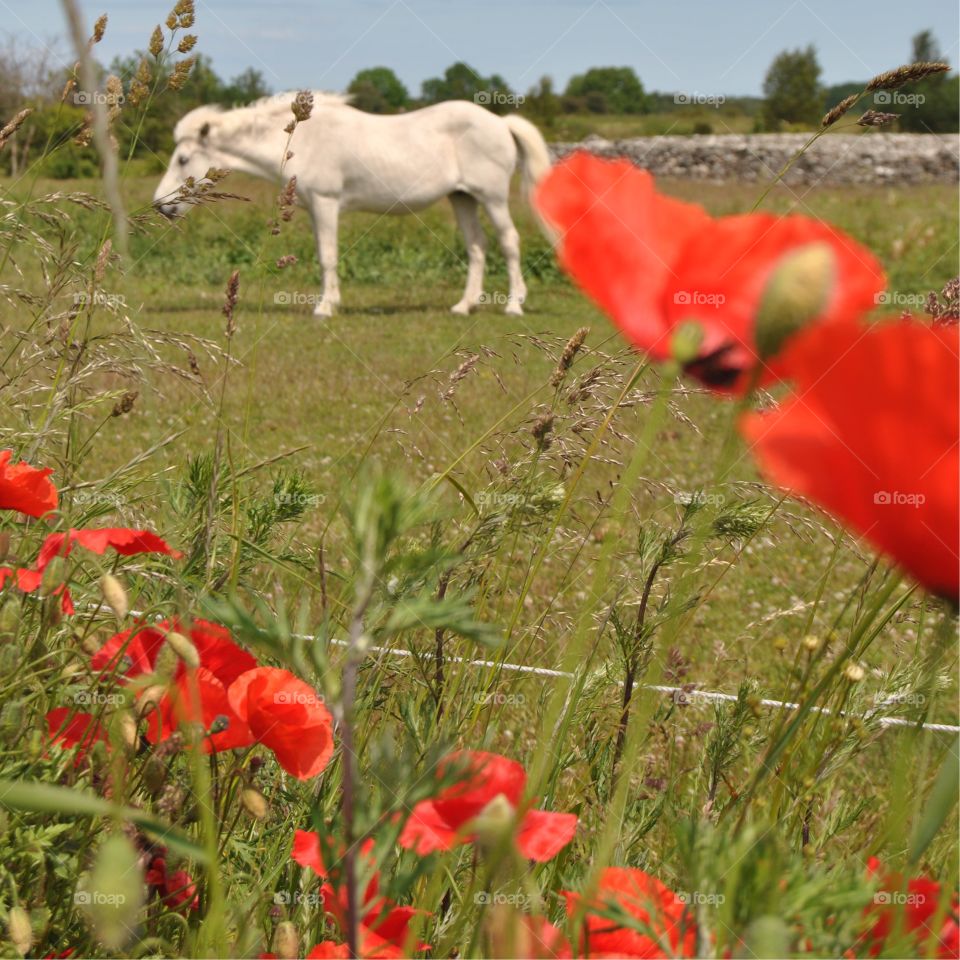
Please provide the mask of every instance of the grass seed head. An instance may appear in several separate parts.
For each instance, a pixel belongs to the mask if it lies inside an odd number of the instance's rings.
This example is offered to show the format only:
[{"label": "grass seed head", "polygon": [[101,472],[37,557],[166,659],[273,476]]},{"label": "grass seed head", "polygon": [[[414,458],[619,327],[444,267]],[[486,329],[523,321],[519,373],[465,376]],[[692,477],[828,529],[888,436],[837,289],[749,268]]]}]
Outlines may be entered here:
[{"label": "grass seed head", "polygon": [[164,36],[161,28],[158,24],[154,29],[149,40],[148,49],[152,56],[159,58],[163,51],[164,47]]},{"label": "grass seed head", "polygon": [[299,935],[296,925],[290,921],[282,921],[275,929],[272,941],[272,950],[280,960],[296,960],[299,956]]},{"label": "grass seed head", "polygon": [[101,592],[105,601],[119,620],[123,620],[129,611],[129,604],[127,594],[120,580],[110,573],[105,573],[100,581]]},{"label": "grass seed head", "polygon": [[576,356],[590,331],[589,327],[584,326],[578,329],[565,346],[550,382],[552,387],[559,387],[565,378]]},{"label": "grass seed head", "polygon": [[241,794],[241,800],[243,805],[246,810],[254,819],[261,820],[265,820],[269,815],[269,806],[265,797],[257,790],[253,788],[245,788]]},{"label": "grass seed head", "polygon": [[236,326],[234,314],[238,302],[239,280],[239,270],[234,270],[228,281],[224,305],[222,311],[226,319],[226,335],[229,340],[236,331]]},{"label": "grass seed head", "polygon": [[919,81],[933,75],[949,71],[949,64],[939,62],[922,61],[910,64],[903,65],[895,69],[878,74],[869,81],[865,88],[866,93],[878,90],[896,90],[906,84]]},{"label": "grass seed head", "polygon": [[200,667],[200,657],[196,647],[187,637],[175,631],[171,631],[166,636],[166,643],[176,654],[179,659],[183,661],[186,666],[195,669]]},{"label": "grass seed head", "polygon": [[845,115],[850,108],[854,105],[859,98],[861,94],[851,94],[843,99],[824,115],[821,121],[821,127],[826,128],[832,125]]},{"label": "grass seed head", "polygon": [[26,956],[30,949],[33,942],[33,931],[29,915],[23,907],[17,905],[10,908],[8,912],[7,925],[8,936],[12,944],[22,956]]},{"label": "grass seed head", "polygon": [[871,109],[862,114],[857,121],[857,125],[867,127],[867,126],[878,127],[891,123],[900,117],[900,114],[895,113],[875,111]]},{"label": "grass seed head", "polygon": [[93,32],[90,42],[91,46],[100,42],[104,36],[108,21],[108,15],[104,12],[95,22]]},{"label": "grass seed head", "polygon": [[29,108],[25,108],[17,113],[7,124],[0,129],[0,149],[2,149],[8,141],[20,128],[33,111]]}]

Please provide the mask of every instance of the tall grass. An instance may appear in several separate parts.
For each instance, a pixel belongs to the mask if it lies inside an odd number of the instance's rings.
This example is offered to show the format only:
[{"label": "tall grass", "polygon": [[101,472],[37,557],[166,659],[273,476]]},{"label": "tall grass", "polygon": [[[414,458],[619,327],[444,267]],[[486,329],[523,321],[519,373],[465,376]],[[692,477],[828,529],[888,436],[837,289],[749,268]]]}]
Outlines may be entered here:
[{"label": "tall grass", "polygon": [[[950,806],[951,739],[922,729],[924,719],[956,721],[953,613],[868,558],[839,531],[758,484],[740,459],[731,404],[699,432],[700,397],[669,368],[656,370],[593,330],[575,347],[562,336],[510,337],[496,346],[543,375],[502,414],[469,431],[421,483],[398,476],[385,453],[396,441],[412,463],[418,451],[387,417],[360,437],[335,483],[297,469],[295,449],[255,458],[230,412],[231,394],[269,392],[269,384],[250,384],[234,350],[233,325],[262,317],[276,242],[260,210],[241,214],[245,263],[208,244],[169,267],[216,290],[216,311],[230,281],[219,336],[161,332],[109,291],[127,265],[108,245],[113,217],[101,198],[80,191],[33,195],[31,170],[4,192],[0,266],[5,321],[0,362],[3,448],[54,470],[63,501],[52,523],[2,518],[7,565],[28,566],[50,527],[152,526],[185,554],[181,560],[72,553],[64,569],[78,612],[65,618],[48,586],[27,595],[8,585],[0,596],[0,752],[3,762],[0,908],[9,922],[4,955],[254,956],[271,946],[283,956],[333,938],[358,951],[357,913],[369,876],[362,848],[370,840],[384,896],[420,909],[407,950],[424,940],[433,956],[497,956],[517,947],[520,914],[545,915],[576,941],[583,912],[566,919],[560,889],[589,893],[607,864],[630,865],[655,874],[681,896],[701,953],[720,956],[836,956],[855,948],[877,891],[863,864],[874,853],[905,874],[929,872],[944,882],[943,918],[957,870],[956,815]],[[335,759],[319,778],[303,783],[285,774],[261,747],[205,756],[183,736],[150,746],[133,687],[93,672],[90,655],[115,631],[160,617],[216,620],[263,662],[283,666],[321,691],[337,720]],[[422,858],[396,845],[403,817],[437,788],[439,759],[455,747],[492,750],[521,759],[529,774],[527,802],[579,815],[577,839],[548,863],[532,865],[495,840]],[[801,612],[764,609],[752,620],[748,642],[756,653],[727,703],[698,700],[697,679],[727,647],[707,628],[731,571],[761,548],[778,553],[796,577]],[[461,416],[458,401],[480,374],[499,375],[500,354],[492,348],[443,360],[392,400],[411,423]],[[129,424],[145,386],[187,385],[209,428],[186,461],[171,466],[162,456],[187,425],[176,420],[147,444]],[[317,879],[289,859],[294,828],[320,832],[332,872],[342,871],[352,922],[340,930],[324,912]],[[457,258],[397,263],[395,250],[367,248],[345,261],[345,277],[367,282],[458,267]],[[93,715],[108,733],[81,758],[48,742],[45,716],[62,705]],[[143,876],[162,848],[169,871],[183,868],[197,885],[198,910],[170,909]],[[684,486],[663,473],[662,449],[676,432],[711,461]],[[129,211],[134,257],[165,225],[145,206]],[[527,253],[545,285],[562,283],[545,246]],[[121,580],[130,612],[107,603],[99,585],[107,573]],[[879,719],[894,711],[916,725],[884,732]],[[914,646],[899,660],[882,648],[909,635]],[[912,942],[900,928],[884,947],[892,957]],[[554,668],[558,675],[513,673],[516,663]],[[772,710],[763,697],[791,701],[798,709]],[[111,467],[97,461],[106,436]]]}]

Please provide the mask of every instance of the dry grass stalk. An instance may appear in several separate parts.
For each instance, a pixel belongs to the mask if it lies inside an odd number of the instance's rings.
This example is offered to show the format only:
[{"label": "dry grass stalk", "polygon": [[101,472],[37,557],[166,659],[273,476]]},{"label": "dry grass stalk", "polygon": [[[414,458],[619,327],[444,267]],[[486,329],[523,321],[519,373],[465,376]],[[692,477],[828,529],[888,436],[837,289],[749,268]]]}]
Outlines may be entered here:
[{"label": "dry grass stalk", "polygon": [[9,140],[19,129],[32,112],[31,108],[25,108],[17,113],[0,131],[0,150],[4,147]]},{"label": "dry grass stalk", "polygon": [[825,128],[832,125],[843,116],[847,113],[850,108],[857,102],[861,94],[851,94],[843,99],[824,115],[821,121],[821,127]]},{"label": "dry grass stalk", "polygon": [[590,327],[580,327],[567,342],[550,382],[551,386],[556,387],[560,386],[590,331]]},{"label": "dry grass stalk", "polygon": [[234,316],[234,312],[238,301],[239,279],[239,270],[235,270],[231,275],[227,284],[225,301],[222,311],[227,321],[225,331],[228,339],[232,337],[236,330],[236,325]]},{"label": "dry grass stalk", "polygon": [[949,64],[939,62],[922,61],[902,66],[895,69],[881,73],[870,80],[865,88],[865,92],[870,92],[878,90],[895,90],[909,83],[920,81],[932,75],[949,71]]},{"label": "dry grass stalk", "polygon": [[887,112],[880,112],[871,109],[865,112],[857,121],[857,125],[864,126],[879,127],[890,123],[899,118],[900,114]]},{"label": "dry grass stalk", "polygon": [[457,385],[473,370],[480,358],[479,354],[472,354],[465,360],[460,365],[449,377],[449,384],[448,388],[441,396],[441,401],[448,401],[453,398]]}]

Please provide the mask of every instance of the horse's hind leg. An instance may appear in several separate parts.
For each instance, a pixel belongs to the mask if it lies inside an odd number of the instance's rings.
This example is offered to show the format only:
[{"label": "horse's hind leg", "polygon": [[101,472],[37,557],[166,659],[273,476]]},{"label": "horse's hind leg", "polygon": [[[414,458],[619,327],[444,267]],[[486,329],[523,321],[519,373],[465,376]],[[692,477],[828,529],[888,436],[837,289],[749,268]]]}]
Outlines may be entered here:
[{"label": "horse's hind leg", "polygon": [[508,298],[505,313],[513,315],[523,315],[522,305],[526,297],[527,291],[520,268],[520,256],[519,235],[511,218],[506,197],[484,201],[484,206],[497,233],[507,266],[509,285]]},{"label": "horse's hind leg", "polygon": [[323,293],[314,310],[314,316],[331,317],[340,303],[340,293],[337,269],[338,253],[338,227],[339,201],[333,198],[317,197],[311,201],[311,210],[313,218],[318,254],[323,274]]},{"label": "horse's hind leg", "polygon": [[486,245],[486,238],[478,214],[478,202],[474,197],[466,193],[457,191],[449,195],[458,225],[464,237],[468,259],[468,266],[466,286],[462,299],[451,308],[454,314],[467,315],[482,300]]}]

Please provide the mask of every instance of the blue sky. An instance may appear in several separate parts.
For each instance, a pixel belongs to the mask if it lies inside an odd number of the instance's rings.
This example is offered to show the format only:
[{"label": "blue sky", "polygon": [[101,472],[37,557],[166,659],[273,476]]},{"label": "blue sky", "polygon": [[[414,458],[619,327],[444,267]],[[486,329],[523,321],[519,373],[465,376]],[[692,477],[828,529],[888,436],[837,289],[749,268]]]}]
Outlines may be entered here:
[{"label": "blue sky", "polygon": [[[593,65],[632,65],[647,89],[706,94],[759,94],[767,64],[779,50],[813,43],[817,47],[826,84],[864,78],[908,60],[910,37],[923,28],[934,29],[945,56],[956,66],[958,58],[958,8],[955,0],[741,0],[734,2],[651,0],[447,0],[197,0],[200,49],[213,58],[216,71],[229,78],[249,66],[258,67],[274,90],[304,87],[341,90],[361,67],[391,65],[415,95],[426,77],[438,75],[454,60],[465,60],[483,74],[501,73],[516,91],[524,92],[543,74],[551,74],[561,87],[571,75]],[[88,21],[107,11],[110,24],[99,54],[103,60],[144,47],[152,27],[164,19],[173,0],[80,0]],[[51,45],[67,59],[59,0],[0,0],[1,27],[26,43]]]}]

